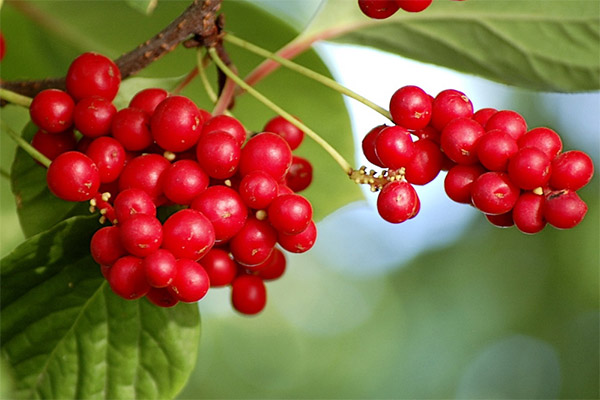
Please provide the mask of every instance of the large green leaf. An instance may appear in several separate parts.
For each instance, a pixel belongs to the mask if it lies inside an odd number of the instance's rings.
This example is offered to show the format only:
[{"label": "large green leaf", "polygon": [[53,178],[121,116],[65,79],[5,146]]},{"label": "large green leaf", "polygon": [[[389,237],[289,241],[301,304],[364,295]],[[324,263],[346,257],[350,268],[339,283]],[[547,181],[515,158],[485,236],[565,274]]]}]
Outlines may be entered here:
[{"label": "large green leaf", "polygon": [[197,305],[182,304],[170,309],[160,309],[144,299],[129,301],[121,299],[112,292],[89,254],[89,240],[97,224],[94,217],[74,217],[59,224],[49,231],[30,238],[2,260],[1,281],[1,319],[2,354],[12,367],[15,380],[15,396],[22,398],[171,398],[181,389],[194,365],[199,339],[199,317]]},{"label": "large green leaf", "polygon": [[503,83],[539,90],[572,92],[573,91],[600,90],[600,2],[587,0],[555,0],[551,1],[531,0],[502,0],[434,1],[431,7],[420,13],[410,13],[399,11],[390,18],[383,20],[373,20],[363,15],[354,1],[327,0],[316,18],[304,34],[304,38],[315,37],[333,37],[336,41],[375,47],[407,57],[477,75]]}]

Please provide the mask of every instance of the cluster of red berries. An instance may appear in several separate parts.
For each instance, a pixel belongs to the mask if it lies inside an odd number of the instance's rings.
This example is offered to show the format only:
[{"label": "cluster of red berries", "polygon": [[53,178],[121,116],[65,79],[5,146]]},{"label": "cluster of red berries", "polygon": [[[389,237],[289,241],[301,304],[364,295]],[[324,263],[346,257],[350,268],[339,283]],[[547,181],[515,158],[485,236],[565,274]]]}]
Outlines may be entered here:
[{"label": "cluster of red berries", "polygon": [[[112,225],[100,228],[91,239],[91,253],[114,292],[125,299],[136,299],[144,296],[152,303],[169,308],[180,302],[195,302],[204,297],[210,287],[232,286],[232,307],[244,314],[257,314],[266,304],[265,281],[280,278],[287,264],[284,254],[276,245],[292,253],[305,252],[313,246],[317,235],[311,203],[298,192],[306,188],[312,181],[312,168],[308,160],[291,154],[302,142],[305,133],[281,117],[272,118],[261,132],[247,139],[246,128],[236,119],[226,115],[212,116],[187,97],[168,94],[165,90],[154,88],[142,90],[133,97],[127,107],[117,111],[112,102],[120,86],[120,71],[108,57],[93,53],[85,53],[73,61],[66,76],[66,91],[53,89],[42,91],[34,98],[30,108],[31,119],[39,128],[31,144],[52,160],[47,172],[47,186],[57,197],[69,201],[90,201],[93,211],[98,210]],[[171,212],[163,222],[156,217],[159,206]]]},{"label": "cluster of red berries", "polygon": [[390,113],[396,126],[377,126],[367,134],[362,143],[363,151],[369,162],[386,169],[379,178],[373,173],[362,180],[371,184],[374,190],[380,189],[377,205],[380,215],[389,222],[399,223],[415,216],[419,210],[419,200],[412,184],[423,185],[434,179],[442,169],[448,171],[444,183],[446,193],[453,201],[472,205],[484,213],[488,220],[495,225],[505,227],[515,225],[522,232],[532,234],[541,231],[547,223],[559,229],[570,229],[582,222],[588,207],[576,192],[591,180],[594,168],[591,158],[584,152],[576,150],[562,152],[562,142],[560,136],[550,128],[542,127],[529,129],[523,117],[515,111],[484,108],[474,112],[473,104],[464,93],[451,89],[442,91],[434,98],[417,86],[405,86],[395,92],[390,101]]},{"label": "cluster of red berries", "polygon": [[400,9],[409,12],[419,12],[423,11],[430,6],[433,0],[358,0],[358,4],[361,11],[367,16],[374,19],[385,19],[393,15]]}]

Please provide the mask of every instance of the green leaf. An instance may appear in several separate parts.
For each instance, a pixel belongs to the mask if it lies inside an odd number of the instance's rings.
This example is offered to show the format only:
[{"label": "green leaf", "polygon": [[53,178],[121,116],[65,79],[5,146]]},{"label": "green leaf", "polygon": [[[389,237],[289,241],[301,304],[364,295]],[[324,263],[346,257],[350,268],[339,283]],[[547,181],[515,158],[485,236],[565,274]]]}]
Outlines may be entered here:
[{"label": "green leaf", "polygon": [[134,9],[146,15],[152,14],[158,3],[158,0],[126,0],[127,4]]},{"label": "green leaf", "polygon": [[370,46],[428,63],[436,64],[503,83],[537,90],[575,92],[600,89],[600,2],[585,0],[558,0],[542,2],[536,0],[508,1],[470,0],[462,2],[448,1],[437,1],[422,13],[408,13],[401,10],[387,20],[374,20],[362,15],[355,2],[336,0],[328,0],[305,33],[304,37],[334,37],[334,41]]},{"label": "green leaf", "polygon": [[122,81],[116,97],[113,101],[113,103],[117,109],[121,109],[127,107],[133,96],[143,89],[152,88],[161,88],[171,92],[187,77],[184,75],[177,77],[156,78],[142,77],[131,77]]},{"label": "green leaf", "polygon": [[169,310],[156,307],[144,299],[129,301],[123,300],[113,293],[89,254],[89,241],[98,223],[91,217],[74,217],[57,225],[51,230],[30,238],[2,260],[1,281],[1,319],[2,354],[11,365],[15,379],[15,396],[19,398],[173,398],[182,387],[194,366],[199,339],[199,313],[196,305],[181,304]]}]

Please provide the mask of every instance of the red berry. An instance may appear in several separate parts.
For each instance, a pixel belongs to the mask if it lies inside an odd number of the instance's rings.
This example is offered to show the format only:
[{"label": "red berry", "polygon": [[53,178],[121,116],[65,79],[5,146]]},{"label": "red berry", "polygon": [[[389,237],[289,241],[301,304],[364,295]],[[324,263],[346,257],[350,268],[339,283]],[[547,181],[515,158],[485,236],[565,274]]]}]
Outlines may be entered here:
[{"label": "red berry", "polygon": [[484,127],[487,122],[491,116],[495,114],[498,110],[494,108],[483,108],[478,110],[473,114],[471,118],[476,121],[481,125]]},{"label": "red berry", "polygon": [[482,174],[487,171],[479,164],[473,164],[471,165],[456,165],[449,169],[444,181],[444,187],[446,193],[450,199],[456,202],[466,204],[471,204],[471,190],[473,182]]},{"label": "red berry", "polygon": [[586,185],[592,178],[594,170],[592,159],[584,152],[576,150],[572,150],[558,155],[552,161],[552,172],[549,183],[552,188],[557,189],[563,189],[578,190]]},{"label": "red berry", "polygon": [[543,195],[538,195],[531,192],[524,192],[519,197],[512,211],[513,219],[515,224],[520,231],[527,234],[533,234],[542,230],[547,225],[543,215],[543,211],[545,199]]},{"label": "red berry", "polygon": [[420,88],[416,86],[404,86],[396,91],[391,98],[389,108],[393,120],[396,124],[408,129],[413,130],[422,129],[426,127],[431,119],[432,103],[429,95]]},{"label": "red berry", "polygon": [[283,179],[292,163],[292,153],[290,148],[286,141],[280,136],[276,134],[268,132],[264,132],[258,134],[247,141],[241,152],[239,167],[240,173],[242,177],[252,171],[259,170],[267,172],[278,182]]},{"label": "red berry", "polygon": [[559,135],[556,132],[549,128],[542,127],[538,127],[527,132],[519,138],[518,142],[519,148],[530,147],[534,147],[541,150],[552,160],[562,151],[562,142]]},{"label": "red berry", "polygon": [[424,10],[430,6],[433,0],[395,0],[399,7],[405,11],[412,12],[420,12]]},{"label": "red berry", "polygon": [[443,159],[443,154],[437,144],[431,140],[427,139],[422,139],[415,142],[415,154],[406,166],[405,175],[407,181],[413,184],[424,185],[432,181],[438,175],[441,170]]},{"label": "red berry", "polygon": [[289,145],[292,151],[298,148],[302,142],[304,138],[304,132],[281,116],[277,116],[269,120],[262,131],[275,133],[284,138]]},{"label": "red berry", "polygon": [[93,140],[86,151],[86,155],[92,159],[98,168],[101,183],[108,183],[117,180],[125,164],[125,151],[121,144],[115,139],[111,137],[100,137]]},{"label": "red berry", "polygon": [[152,199],[157,204],[163,201],[163,192],[161,178],[162,174],[170,165],[169,161],[160,155],[154,154],[145,154],[134,158],[129,161],[124,168],[119,179],[119,190],[122,191],[126,189],[135,188],[144,190]]},{"label": "red berry", "polygon": [[575,191],[566,189],[549,192],[545,195],[544,212],[544,217],[549,224],[559,229],[571,229],[580,223],[584,218],[588,208],[586,204]]},{"label": "red berry", "polygon": [[127,252],[121,243],[119,228],[115,226],[107,226],[96,231],[92,237],[90,244],[90,252],[95,262],[101,265],[110,266],[119,258],[126,255]]},{"label": "red berry", "polygon": [[501,172],[486,172],[479,176],[473,183],[471,189],[472,201],[475,207],[486,214],[503,214],[509,212],[514,206],[520,194],[519,188],[509,179],[508,174]]},{"label": "red berry", "polygon": [[89,52],[80,55],[72,62],[68,70],[65,81],[67,92],[76,100],[80,100],[87,97],[95,96],[99,96],[109,101],[114,99],[118,91],[121,79],[120,71],[114,62],[105,56],[95,53]]},{"label": "red berry", "polygon": [[177,261],[171,252],[165,249],[159,249],[145,256],[143,262],[143,266],[146,277],[151,286],[157,288],[163,288],[168,286],[172,283],[177,272]]},{"label": "red berry", "polygon": [[228,133],[223,131],[216,131],[201,135],[196,148],[196,154],[198,162],[204,171],[211,177],[217,179],[226,179],[232,176],[237,170],[241,154],[241,149],[238,143],[234,137]]},{"label": "red berry", "polygon": [[85,136],[95,138],[101,136],[108,135],[110,132],[112,120],[117,111],[111,101],[95,96],[82,99],[76,105],[74,109],[73,116],[75,127]]},{"label": "red berry", "polygon": [[410,134],[406,129],[400,126],[391,126],[381,130],[377,136],[375,142],[375,149],[378,157],[386,167],[395,170],[406,166],[409,162],[415,153],[415,147]]},{"label": "red berry", "polygon": [[177,272],[173,281],[169,289],[174,296],[179,300],[183,302],[189,303],[198,301],[204,297],[208,291],[210,286],[210,280],[208,275],[201,265],[190,259],[183,258],[177,261]]},{"label": "red berry", "polygon": [[161,179],[163,192],[167,198],[176,204],[186,205],[191,203],[194,198],[204,191],[208,187],[209,181],[209,177],[196,161],[190,160],[180,160],[170,165],[164,172]]},{"label": "red berry", "polygon": [[265,262],[255,267],[257,276],[258,276],[264,280],[273,280],[277,279],[281,277],[285,271],[286,267],[286,260],[285,256],[283,252],[277,248],[274,248],[273,252]]},{"label": "red berry", "polygon": [[201,134],[203,121],[202,116],[198,108],[193,101],[186,97],[182,96],[171,96],[163,100],[156,108],[150,120],[151,132],[157,144],[162,148],[168,151],[175,152],[180,152],[191,148],[196,144]]},{"label": "red berry", "polygon": [[53,160],[61,154],[68,151],[75,150],[77,146],[77,141],[72,130],[56,133],[49,133],[42,130],[38,130],[33,137],[31,142],[32,146],[51,160]]},{"label": "red berry", "polygon": [[111,128],[113,137],[119,141],[127,151],[138,151],[143,150],[150,146],[153,142],[153,138],[150,129],[150,118],[148,114],[141,109],[133,108],[125,108],[120,110],[114,115]]},{"label": "red berry", "polygon": [[463,93],[459,91],[451,89],[447,89],[438,94],[433,101],[432,106],[432,110],[431,125],[439,131],[442,131],[447,124],[452,120],[456,118],[470,118],[473,114],[473,106],[469,98]]},{"label": "red berry", "polygon": [[207,273],[210,279],[210,287],[222,287],[231,284],[233,280],[237,275],[238,267],[235,261],[231,257],[227,251],[219,248],[213,248],[203,257],[200,263]]},{"label": "red berry", "polygon": [[477,151],[478,140],[486,133],[479,123],[469,118],[455,118],[446,125],[441,134],[441,147],[444,153],[454,162],[465,165],[470,164],[474,164],[478,162]]},{"label": "red berry", "polygon": [[513,210],[506,213],[497,215],[484,214],[486,218],[489,222],[495,226],[499,227],[504,228],[510,227],[515,225],[513,218]]},{"label": "red berry", "polygon": [[163,247],[171,251],[176,258],[186,258],[192,260],[199,260],[203,256],[211,249],[215,242],[215,232],[213,226],[206,216],[199,211],[192,209],[183,209],[171,215],[165,222],[163,226]]},{"label": "red berry", "polygon": [[508,167],[508,173],[511,181],[521,188],[527,190],[531,190],[546,185],[551,175],[551,162],[544,152],[536,148],[530,147],[520,149],[510,160]]},{"label": "red berry", "polygon": [[152,303],[160,307],[167,308],[174,307],[180,301],[166,288],[157,288],[151,287],[145,297]]},{"label": "red berry", "polygon": [[72,98],[64,91],[56,89],[48,89],[40,92],[34,97],[31,103],[29,111],[31,119],[39,128],[49,133],[56,133],[64,131],[70,128],[73,123],[73,115],[75,104]]},{"label": "red berry", "polygon": [[191,208],[199,211],[208,219],[214,228],[214,233],[216,242],[223,242],[228,240],[240,231],[246,222],[247,216],[247,209],[240,196],[236,191],[226,186],[218,185],[213,185],[204,191],[192,201]]},{"label": "red berry", "polygon": [[385,125],[379,125],[369,131],[362,141],[362,147],[363,153],[369,162],[379,167],[384,168],[385,166],[378,156],[376,152],[375,146],[377,135],[384,129],[388,127]]},{"label": "red berry", "polygon": [[413,217],[417,214],[419,201],[418,196],[413,186],[408,181],[394,181],[385,185],[378,196],[377,203],[377,208],[378,212],[383,219],[391,223],[401,223]]},{"label": "red berry", "polygon": [[269,223],[279,232],[287,234],[296,234],[300,233],[306,229],[312,219],[313,211],[310,202],[302,196],[297,194],[289,194],[279,196],[272,201],[267,211]]},{"label": "red berry", "polygon": [[118,259],[112,266],[108,277],[108,281],[113,292],[123,298],[130,300],[136,299],[142,297],[148,293],[150,286],[147,281],[142,264],[142,259],[132,256],[125,256]]},{"label": "red berry", "polygon": [[520,137],[525,134],[527,130],[527,126],[526,122],[521,115],[514,111],[508,110],[501,110],[491,116],[486,123],[485,130],[488,131],[495,129],[501,130],[511,135],[515,140],[519,140]]},{"label": "red berry", "polygon": [[241,148],[246,140],[246,130],[242,124],[235,118],[225,115],[216,115],[218,116],[211,117],[204,122],[202,129],[202,136],[214,132],[223,131],[228,133],[235,138],[237,144]]},{"label": "red berry", "polygon": [[90,158],[84,154],[76,151],[68,151],[58,156],[49,166],[46,177],[47,184],[51,192],[61,199],[69,201],[87,201],[94,197],[98,190],[100,183],[100,178],[98,168]]},{"label": "red berry", "polygon": [[243,201],[248,207],[259,210],[264,209],[278,196],[278,185],[274,178],[266,172],[258,170],[255,170],[244,176],[241,181],[239,187],[239,194]]},{"label": "red berry", "polygon": [[299,192],[309,187],[313,178],[313,167],[309,160],[299,156],[293,155],[292,163],[285,177],[286,185],[291,188],[295,192]]},{"label": "red berry", "polygon": [[130,100],[129,107],[131,108],[138,109],[143,111],[150,117],[154,112],[157,106],[168,96],[168,92],[166,90],[159,88],[149,88],[140,91]]},{"label": "red berry", "polygon": [[131,254],[138,257],[145,257],[154,252],[159,248],[163,240],[163,235],[162,226],[159,220],[153,216],[145,214],[136,214],[131,216],[124,221],[119,223],[121,242],[126,250]]},{"label": "red berry", "polygon": [[277,240],[277,236],[275,231],[267,221],[262,221],[255,218],[248,218],[244,226],[230,241],[230,249],[235,259],[241,264],[247,266],[252,266],[257,265],[265,261],[272,252]]},{"label": "red berry", "polygon": [[509,159],[518,152],[519,148],[515,139],[506,132],[497,129],[486,132],[480,139],[477,145],[477,155],[479,160],[483,166],[492,171],[507,171]]},{"label": "red berry", "polygon": [[156,206],[149,195],[144,190],[135,188],[125,189],[118,194],[114,201],[114,208],[117,220],[120,224],[125,221],[133,215],[138,214],[146,214],[152,216],[156,216]]},{"label": "red berry", "polygon": [[397,3],[393,0],[358,0],[358,4],[361,11],[367,16],[374,19],[385,19],[389,17],[398,11],[399,7]]},{"label": "red berry", "polygon": [[231,299],[233,307],[240,313],[248,315],[253,315],[258,313],[263,310],[266,304],[266,288],[261,278],[253,275],[240,275],[233,281],[232,286]]},{"label": "red berry", "polygon": [[293,253],[303,253],[311,249],[316,242],[317,232],[316,224],[311,220],[307,228],[299,234],[292,234],[278,233],[277,238],[277,242],[286,250]]}]

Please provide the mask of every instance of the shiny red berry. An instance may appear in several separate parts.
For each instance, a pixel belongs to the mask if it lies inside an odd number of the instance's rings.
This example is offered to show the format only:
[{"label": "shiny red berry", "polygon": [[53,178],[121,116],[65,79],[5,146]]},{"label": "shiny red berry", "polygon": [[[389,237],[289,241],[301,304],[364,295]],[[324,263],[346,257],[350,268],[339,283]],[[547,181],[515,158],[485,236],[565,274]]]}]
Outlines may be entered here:
[{"label": "shiny red berry", "polygon": [[98,53],[89,52],[79,55],[71,64],[67,73],[65,82],[67,91],[74,99],[79,100],[87,97],[98,96],[110,101],[114,99],[118,91],[121,80],[120,70],[112,60]]},{"label": "shiny red berry", "polygon": [[193,101],[186,97],[182,96],[171,96],[163,100],[156,108],[150,120],[151,131],[155,141],[162,148],[168,151],[175,152],[180,152],[191,148],[196,144],[200,136],[202,129],[203,118],[198,108]]},{"label": "shiny red berry", "polygon": [[416,86],[404,86],[396,91],[391,98],[389,108],[393,121],[397,124],[407,129],[414,130],[425,128],[430,122],[432,111],[432,102],[428,94],[420,88]]},{"label": "shiny red berry", "polygon": [[41,129],[49,133],[56,133],[64,131],[70,128],[73,123],[73,115],[75,104],[71,96],[62,90],[54,89],[47,89],[38,93],[33,99],[29,109],[31,120]]},{"label": "shiny red berry", "polygon": [[47,184],[51,192],[61,199],[69,201],[87,201],[94,197],[98,190],[100,183],[100,177],[97,166],[89,157],[82,153],[75,151],[68,151],[58,156],[49,166],[46,177]]},{"label": "shiny red berry", "polygon": [[267,296],[266,289],[263,281],[260,277],[252,275],[240,275],[233,281],[232,286],[231,299],[234,309],[243,314],[252,315],[259,313],[265,308]]},{"label": "shiny red berry", "polygon": [[284,138],[289,145],[292,151],[298,148],[302,142],[304,138],[304,132],[300,129],[287,120],[281,116],[276,116],[267,122],[263,130],[265,132],[272,132],[277,134]]},{"label": "shiny red berry", "polygon": [[419,201],[418,196],[413,186],[408,181],[394,181],[385,185],[379,194],[377,200],[377,208],[378,212],[383,219],[391,223],[401,223],[413,217],[417,214]]},{"label": "shiny red berry", "polygon": [[199,260],[203,256],[211,249],[215,242],[215,232],[213,226],[206,216],[199,211],[192,209],[183,209],[171,215],[165,222],[163,226],[163,248],[170,250],[176,258],[186,258],[192,260]]},{"label": "shiny red berry", "polygon": [[563,189],[578,190],[586,185],[591,179],[594,172],[594,168],[592,160],[589,155],[581,151],[573,150],[557,155],[552,161],[552,174],[549,182],[551,187],[555,189]]},{"label": "shiny red berry", "polygon": [[204,297],[210,288],[210,278],[200,264],[190,259],[181,258],[177,262],[177,272],[169,289],[174,296],[174,297],[183,302],[189,303],[198,301]]}]

